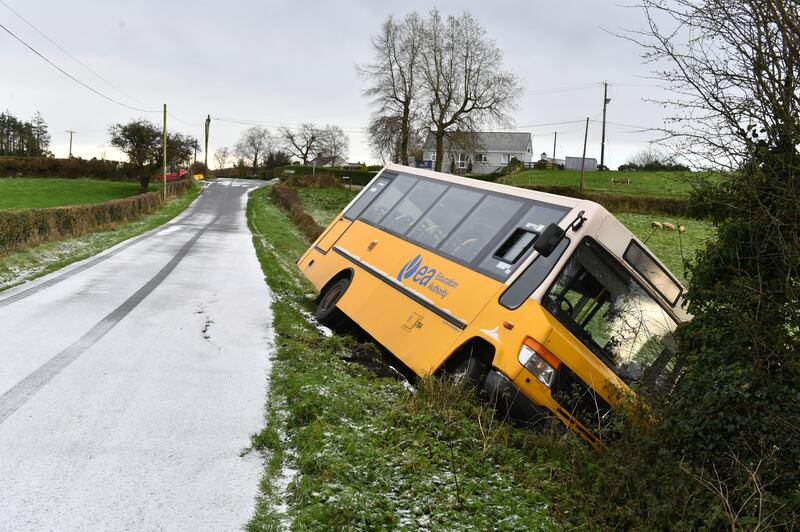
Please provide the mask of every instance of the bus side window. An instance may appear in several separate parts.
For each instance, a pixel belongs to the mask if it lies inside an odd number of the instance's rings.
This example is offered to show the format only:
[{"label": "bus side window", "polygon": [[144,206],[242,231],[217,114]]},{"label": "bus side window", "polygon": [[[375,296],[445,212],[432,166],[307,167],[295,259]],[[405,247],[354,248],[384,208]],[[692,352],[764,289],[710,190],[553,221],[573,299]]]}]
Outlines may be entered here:
[{"label": "bus side window", "polygon": [[413,186],[419,179],[403,175],[398,175],[369,206],[360,217],[361,218],[373,224],[377,225],[384,217]]},{"label": "bus side window", "polygon": [[547,257],[539,256],[528,267],[504,292],[500,297],[499,301],[501,305],[513,310],[521,306],[533,293],[540,285],[558,262],[569,245],[570,242],[568,238],[564,238],[557,246],[553,252]]},{"label": "bus side window", "polygon": [[489,196],[462,221],[460,225],[444,243],[438,248],[443,252],[465,262],[471,262],[512,218],[519,210],[524,202],[504,197],[494,196]]},{"label": "bus side window", "polygon": [[345,218],[353,220],[359,217],[359,216],[372,200],[379,195],[390,181],[388,178],[381,177],[369,185],[367,189],[363,192],[359,198],[345,213]]},{"label": "bus side window", "polygon": [[415,186],[390,212],[380,223],[380,227],[394,233],[403,234],[419,219],[447,188],[445,184],[424,180],[420,180]]},{"label": "bus side window", "polygon": [[452,186],[449,189],[409,232],[407,236],[411,240],[425,246],[436,247],[458,224],[484,196],[482,193],[464,188]]}]

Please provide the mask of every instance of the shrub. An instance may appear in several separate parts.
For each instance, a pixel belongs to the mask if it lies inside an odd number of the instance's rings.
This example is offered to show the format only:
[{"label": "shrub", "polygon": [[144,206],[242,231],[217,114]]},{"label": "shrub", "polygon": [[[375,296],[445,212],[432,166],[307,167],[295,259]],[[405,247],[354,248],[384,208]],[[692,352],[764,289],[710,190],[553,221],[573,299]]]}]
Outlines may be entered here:
[{"label": "shrub", "polygon": [[270,191],[270,197],[272,202],[288,212],[295,226],[312,242],[318,238],[324,229],[316,223],[312,217],[306,212],[298,195],[295,189],[290,186],[282,184],[275,184]]}]

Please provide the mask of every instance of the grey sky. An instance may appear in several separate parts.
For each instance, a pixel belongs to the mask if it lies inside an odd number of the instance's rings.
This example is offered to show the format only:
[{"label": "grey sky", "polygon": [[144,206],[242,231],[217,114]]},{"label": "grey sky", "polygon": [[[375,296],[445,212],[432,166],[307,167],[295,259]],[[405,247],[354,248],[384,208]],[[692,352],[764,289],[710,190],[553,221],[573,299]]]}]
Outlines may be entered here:
[{"label": "grey sky", "polygon": [[[176,117],[198,126],[188,126],[170,117],[168,127],[202,137],[202,120],[208,115],[264,122],[268,127],[306,122],[339,124],[351,137],[350,160],[374,161],[363,132],[371,110],[361,92],[364,86],[353,65],[370,61],[369,40],[386,16],[411,11],[427,12],[434,4],[424,2],[348,1],[329,2],[298,0],[292,2],[180,0],[74,0],[66,3],[49,0],[3,0],[65,49],[128,94],[158,110],[154,113],[138,112],[107,102],[59,73],[4,32],[0,31],[1,76],[0,107],[24,119],[41,110],[50,127],[56,157],[67,156],[68,129],[76,130],[73,153],[90,159],[107,143],[107,125],[141,116],[159,122],[161,104],[166,102]],[[636,132],[631,126],[660,126],[662,109],[642,99],[657,97],[663,92],[654,81],[645,79],[650,67],[642,65],[637,47],[606,32],[643,25],[642,14],[611,1],[576,0],[555,2],[461,1],[435,4],[443,14],[458,14],[466,8],[481,22],[505,53],[505,66],[517,71],[526,86],[514,121],[520,130],[534,133],[534,154],[552,151],[553,131],[560,131],[557,156],[581,155],[583,124],[538,125],[600,117],[603,79],[610,82],[606,163],[614,168],[646,145],[652,134]],[[0,22],[74,76],[113,98],[141,107],[72,61],[0,4]],[[223,145],[232,146],[246,125],[212,121],[210,152]],[[588,156],[600,157],[600,124],[590,124]],[[111,149],[107,148],[107,158],[122,158]]]}]

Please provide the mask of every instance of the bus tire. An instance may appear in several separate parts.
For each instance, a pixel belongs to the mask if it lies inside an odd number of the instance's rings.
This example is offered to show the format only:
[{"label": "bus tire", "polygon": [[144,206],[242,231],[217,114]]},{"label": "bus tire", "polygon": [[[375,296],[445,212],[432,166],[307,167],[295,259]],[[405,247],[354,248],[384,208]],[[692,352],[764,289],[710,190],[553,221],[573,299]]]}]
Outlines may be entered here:
[{"label": "bus tire", "polygon": [[487,364],[475,356],[468,356],[454,368],[453,373],[467,385],[477,390],[482,389],[488,373],[489,369]]},{"label": "bus tire", "polygon": [[350,278],[342,278],[337,281],[325,289],[319,300],[315,314],[315,318],[322,324],[333,329],[337,328],[344,324],[347,319],[347,317],[336,305],[346,291],[350,283]]}]

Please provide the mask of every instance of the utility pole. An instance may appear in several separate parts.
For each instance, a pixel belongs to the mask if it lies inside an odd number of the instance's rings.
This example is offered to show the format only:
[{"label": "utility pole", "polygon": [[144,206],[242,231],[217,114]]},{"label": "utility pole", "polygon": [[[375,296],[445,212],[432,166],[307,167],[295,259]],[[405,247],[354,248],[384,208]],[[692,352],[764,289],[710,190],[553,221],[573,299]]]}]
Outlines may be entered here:
[{"label": "utility pole", "polygon": [[557,136],[557,132],[558,131],[554,132],[554,137],[553,152],[552,159],[553,169],[557,168],[556,167],[556,150]]},{"label": "utility pole", "polygon": [[208,150],[209,134],[211,118],[209,113],[205,122],[205,133],[204,154],[204,158],[205,172],[208,172]]},{"label": "utility pole", "polygon": [[167,105],[163,103],[163,191],[164,201],[167,197],[167,180],[166,182],[167,174]]},{"label": "utility pole", "polygon": [[76,132],[72,130],[66,130],[66,132],[70,134],[69,149],[69,159],[73,158],[72,157],[73,133],[74,135]]},{"label": "utility pole", "polygon": [[581,165],[580,184],[579,190],[582,194],[584,190],[584,177],[586,157],[586,151],[588,136],[589,118],[588,116],[586,120],[585,133],[582,161]]},{"label": "utility pole", "polygon": [[608,83],[604,81],[604,93],[603,114],[602,125],[601,146],[600,170],[605,170],[604,159],[605,144],[606,130],[606,116],[607,104],[610,103],[611,99],[607,97],[607,89]]}]

